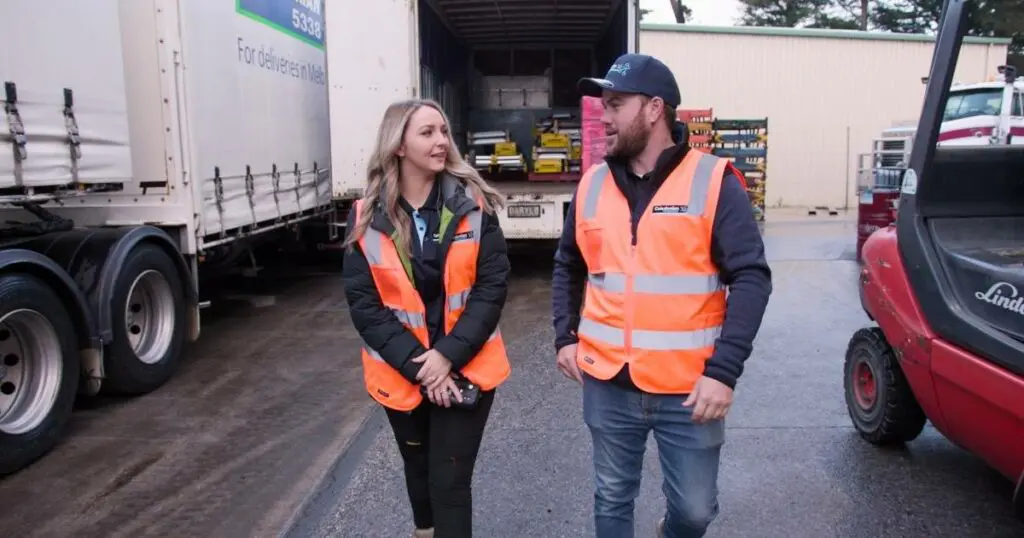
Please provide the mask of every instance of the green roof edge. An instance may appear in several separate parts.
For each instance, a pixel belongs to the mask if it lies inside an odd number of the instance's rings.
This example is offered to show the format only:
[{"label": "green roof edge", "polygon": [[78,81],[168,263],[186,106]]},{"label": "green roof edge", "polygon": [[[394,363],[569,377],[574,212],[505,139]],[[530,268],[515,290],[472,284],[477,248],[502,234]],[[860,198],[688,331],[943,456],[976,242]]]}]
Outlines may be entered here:
[{"label": "green roof edge", "polygon": [[[725,26],[708,26],[685,24],[641,23],[641,30],[650,31],[694,33],[800,37],[886,41],[935,42],[935,37],[931,35],[919,34],[906,34],[852,30],[775,27]],[[983,37],[969,36],[964,38],[964,43],[975,44],[1008,45],[1012,42],[1011,38]]]}]

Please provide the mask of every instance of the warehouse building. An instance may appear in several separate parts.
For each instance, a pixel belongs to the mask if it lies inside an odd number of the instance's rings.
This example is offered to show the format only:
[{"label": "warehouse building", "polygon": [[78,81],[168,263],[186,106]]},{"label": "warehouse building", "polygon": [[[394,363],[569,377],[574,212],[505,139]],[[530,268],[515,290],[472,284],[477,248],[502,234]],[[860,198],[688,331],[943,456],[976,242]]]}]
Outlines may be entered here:
[{"label": "warehouse building", "polygon": [[[895,122],[917,119],[925,90],[922,78],[928,74],[935,40],[931,36],[889,34],[853,31],[779,28],[720,27],[646,23],[641,25],[640,51],[663,59],[679,80],[683,108],[712,108],[717,119],[768,118],[765,203],[767,207],[827,207],[856,209],[856,155],[870,151],[872,140]],[[954,79],[966,83],[987,80],[1006,61],[1009,39],[969,38],[964,42]]]}]

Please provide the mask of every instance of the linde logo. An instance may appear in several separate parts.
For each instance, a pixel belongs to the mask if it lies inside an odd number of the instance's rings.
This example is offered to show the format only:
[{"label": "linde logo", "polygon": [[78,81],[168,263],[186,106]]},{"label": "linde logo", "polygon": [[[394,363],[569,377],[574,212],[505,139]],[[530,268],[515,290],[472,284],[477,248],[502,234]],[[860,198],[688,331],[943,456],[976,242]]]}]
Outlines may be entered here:
[{"label": "linde logo", "polygon": [[1006,282],[998,282],[993,285],[985,292],[975,292],[976,298],[983,301],[1018,314],[1024,315],[1024,296],[1021,296],[1017,288],[1013,284]]}]

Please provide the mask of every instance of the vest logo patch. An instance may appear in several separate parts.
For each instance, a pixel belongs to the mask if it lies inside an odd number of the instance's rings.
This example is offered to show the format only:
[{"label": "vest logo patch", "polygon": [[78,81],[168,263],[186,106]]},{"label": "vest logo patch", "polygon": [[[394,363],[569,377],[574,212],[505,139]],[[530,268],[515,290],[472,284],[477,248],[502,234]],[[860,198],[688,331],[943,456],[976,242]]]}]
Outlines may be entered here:
[{"label": "vest logo patch", "polygon": [[377,387],[377,392],[381,395],[386,398],[390,398],[390,394],[382,389],[378,388]]},{"label": "vest logo patch", "polygon": [[652,213],[657,214],[682,214],[686,213],[688,209],[688,205],[656,205],[652,207]]},{"label": "vest logo patch", "polygon": [[454,242],[468,240],[474,238],[474,232],[471,230],[469,231],[454,235],[452,241]]},{"label": "vest logo patch", "polygon": [[595,363],[594,359],[588,355],[585,355],[582,360],[588,364],[592,364],[591,365]]}]

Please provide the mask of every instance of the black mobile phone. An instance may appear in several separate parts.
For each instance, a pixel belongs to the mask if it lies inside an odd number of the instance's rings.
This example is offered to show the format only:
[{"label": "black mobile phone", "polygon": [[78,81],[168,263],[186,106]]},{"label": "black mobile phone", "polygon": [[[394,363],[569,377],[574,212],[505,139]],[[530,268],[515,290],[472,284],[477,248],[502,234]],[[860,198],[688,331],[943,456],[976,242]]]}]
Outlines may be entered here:
[{"label": "black mobile phone", "polygon": [[[462,397],[462,403],[453,397],[451,399],[452,407],[471,409],[477,405],[479,399],[480,391],[479,386],[468,379],[461,377],[454,378],[455,384]],[[427,390],[424,385],[420,385],[420,391],[423,396],[427,397]]]}]

